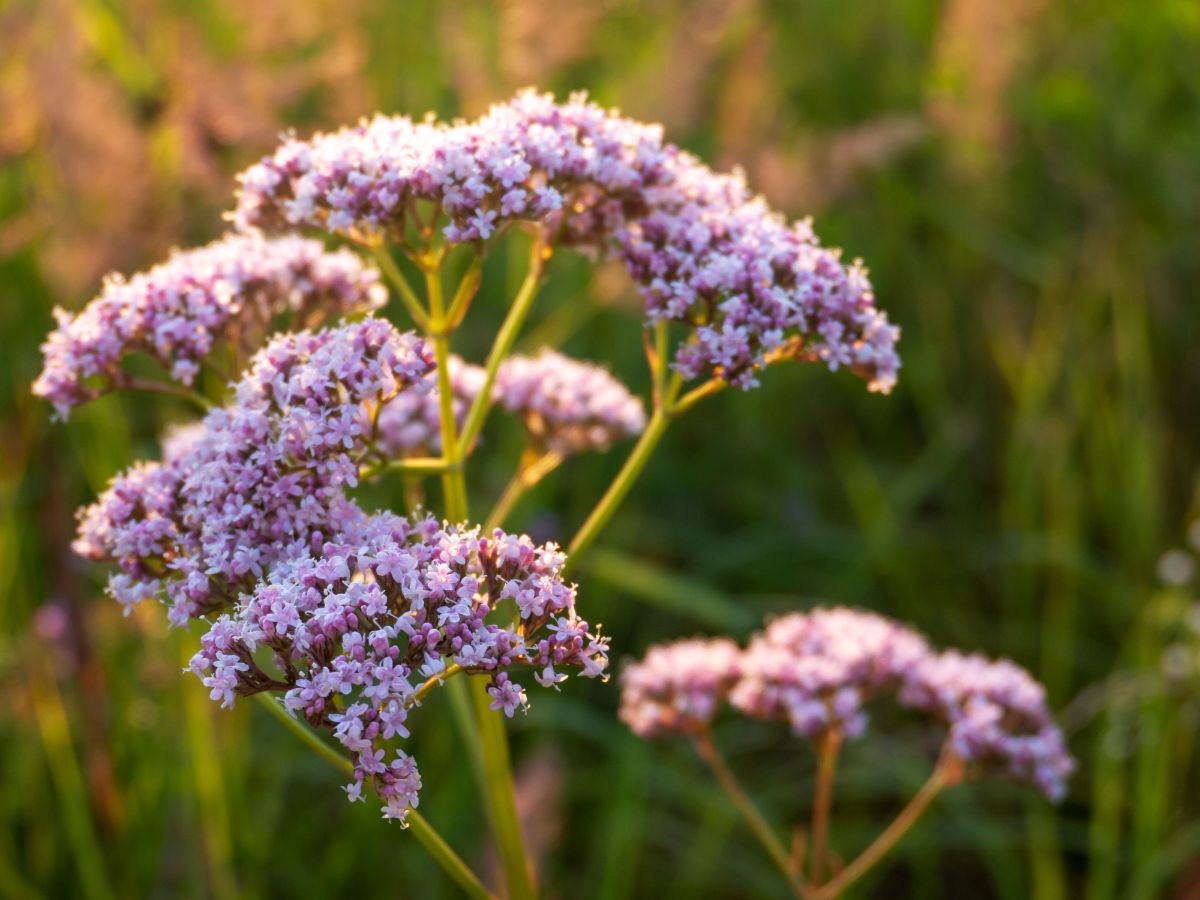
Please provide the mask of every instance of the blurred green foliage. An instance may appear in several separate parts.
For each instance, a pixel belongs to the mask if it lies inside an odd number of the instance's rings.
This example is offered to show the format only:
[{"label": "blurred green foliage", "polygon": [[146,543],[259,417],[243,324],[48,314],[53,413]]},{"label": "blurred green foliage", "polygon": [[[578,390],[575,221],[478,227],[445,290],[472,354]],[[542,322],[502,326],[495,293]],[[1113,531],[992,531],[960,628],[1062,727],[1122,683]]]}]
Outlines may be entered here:
[{"label": "blurred green foliage", "polygon": [[[1200,7],[1189,0],[943,0],[691,0],[467,3],[295,0],[6,0],[0,9],[0,683],[0,895],[16,897],[443,897],[454,892],[410,838],[337,791],[338,776],[249,703],[222,713],[179,671],[196,636],[169,632],[152,609],[127,620],[98,593],[102,575],[71,557],[72,511],[133,458],[153,455],[161,425],[185,414],[166,399],[105,398],[58,425],[28,394],[53,305],[81,306],[108,268],[131,271],[219,232],[235,172],[271,147],[280,128],[332,126],[375,110],[472,114],[526,82],[562,92],[582,88],[632,114],[666,122],[671,138],[721,164],[744,164],[754,184],[794,216],[814,212],[823,238],[869,260],[881,303],[904,328],[902,387],[886,400],[812,367],[777,368],[757,392],[719,395],[675,428],[579,578],[586,615],[604,621],[618,659],[657,640],[699,632],[747,635],[764,614],[824,600],[865,606],[910,620],[939,643],[1011,656],[1044,678],[1082,765],[1059,809],[1004,783],[951,792],[861,893],[876,896],[1042,898],[1195,896],[1200,887],[1196,599],[1186,587],[1159,588],[1158,555],[1184,540],[1200,443],[1191,415],[1200,384],[1194,341],[1200,332]],[[530,714],[510,727],[552,897],[779,897],[782,885],[685,746],[640,744],[615,722],[615,686],[574,683],[560,694],[538,691]],[[646,387],[635,304],[619,273],[558,259],[527,343],[558,343]],[[839,778],[834,847],[848,857],[865,844],[930,766],[923,736],[882,723],[848,754]],[[414,727],[426,786],[422,811],[482,872],[490,869],[481,809],[445,704],[432,702]],[[729,722],[718,738],[779,827],[806,814],[813,757],[776,729]],[[620,462],[619,453],[571,462],[520,508],[518,520],[540,537],[568,538]],[[461,348],[478,359],[521,274],[519,252],[491,263]],[[474,497],[495,496],[517,451],[515,436],[495,429],[486,462],[470,472]]]}]

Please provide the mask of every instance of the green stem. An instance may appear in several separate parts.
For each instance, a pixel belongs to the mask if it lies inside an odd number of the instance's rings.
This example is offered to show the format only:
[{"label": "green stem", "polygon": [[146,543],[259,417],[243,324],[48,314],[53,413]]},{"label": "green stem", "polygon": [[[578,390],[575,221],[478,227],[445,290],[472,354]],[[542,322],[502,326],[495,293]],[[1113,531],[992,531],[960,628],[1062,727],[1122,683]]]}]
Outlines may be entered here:
[{"label": "green stem", "polygon": [[453,403],[454,398],[449,369],[449,338],[446,332],[445,308],[440,273],[433,265],[425,269],[429,300],[430,316],[429,327],[435,353],[439,398],[439,412],[443,457],[448,466],[442,474],[445,514],[450,521],[460,523],[467,517],[468,511],[465,479],[461,470]]},{"label": "green stem", "polygon": [[[414,809],[410,809],[406,816],[407,825],[418,841],[449,877],[457,883],[468,896],[482,900],[491,900],[494,896],[489,892],[464,862],[429,823]],[[321,740],[312,729],[306,727],[291,715],[269,694],[263,693],[256,695],[273,716],[321,757],[341,771],[348,777],[353,777],[353,766],[349,759]]]},{"label": "green stem", "polygon": [[535,240],[531,255],[530,267],[523,282],[495,339],[485,367],[485,378],[481,389],[472,404],[467,415],[458,447],[460,456],[467,456],[482,427],[491,404],[491,394],[499,366],[511,349],[531,307],[551,252],[540,240]]},{"label": "green stem", "polygon": [[793,868],[787,852],[727,764],[706,730],[693,735],[697,752],[711,769],[724,790],[743,817],[757,838],[786,879],[795,896],[805,898],[809,896],[809,892]]},{"label": "green stem", "polygon": [[428,332],[430,324],[429,319],[420,300],[409,282],[385,246],[378,246],[373,249],[374,255],[379,267],[396,290],[414,322],[424,331]]},{"label": "green stem", "polygon": [[515,505],[525,493],[539,482],[562,462],[562,456],[551,451],[544,454],[528,465],[523,465],[511,479],[488,516],[483,527],[484,534],[489,534],[496,528],[501,527]]},{"label": "green stem", "polygon": [[445,330],[452,333],[461,323],[481,283],[483,260],[482,253],[477,253],[473,258],[462,278],[446,315]]},{"label": "green stem", "polygon": [[831,900],[838,897],[882,859],[912,827],[943,789],[958,782],[962,777],[962,762],[951,754],[945,753],[928,779],[905,807],[881,834],[852,862],[835,877],[817,891],[814,900]]},{"label": "green stem", "polygon": [[671,419],[671,415],[659,408],[654,411],[637,443],[618,474],[596,506],[575,535],[568,549],[568,557],[563,572],[564,576],[576,565],[579,558],[590,546],[612,517],[642,472],[654,450],[660,442]]},{"label": "green stem", "polygon": [[[535,894],[515,802],[515,787],[510,766],[507,739],[503,724],[496,713],[488,708],[491,700],[485,678],[473,678],[469,680],[474,710],[474,728],[467,738],[478,747],[485,777],[481,786],[486,794],[494,834],[504,868],[509,900],[532,900]],[[445,514],[452,522],[462,522],[470,514],[462,465],[462,447],[470,447],[470,441],[458,442],[448,366],[449,340],[438,265],[431,261],[425,267],[430,309],[430,337],[433,343],[438,370],[439,408],[443,453],[449,467],[442,477],[445,499]],[[511,345],[510,338],[498,359],[488,361],[493,379],[500,359]],[[492,386],[489,380],[480,396],[489,394]],[[505,329],[514,317],[510,313]]]},{"label": "green stem", "polygon": [[440,458],[411,457],[383,461],[370,466],[365,466],[360,470],[359,477],[365,479],[373,477],[384,472],[392,472],[410,476],[418,476],[441,475],[449,471],[453,466],[448,460]]},{"label": "green stem", "polygon": [[180,398],[194,405],[199,411],[206,413],[214,409],[214,404],[201,394],[170,383],[126,376],[121,378],[116,382],[116,386],[121,389],[157,393]]},{"label": "green stem", "polygon": [[520,822],[516,806],[515,788],[503,718],[494,710],[490,709],[491,697],[487,690],[489,679],[485,675],[469,678],[476,719],[484,751],[483,759],[489,808],[505,874],[509,895],[508,900],[531,900],[536,897],[533,874],[524,848]]}]

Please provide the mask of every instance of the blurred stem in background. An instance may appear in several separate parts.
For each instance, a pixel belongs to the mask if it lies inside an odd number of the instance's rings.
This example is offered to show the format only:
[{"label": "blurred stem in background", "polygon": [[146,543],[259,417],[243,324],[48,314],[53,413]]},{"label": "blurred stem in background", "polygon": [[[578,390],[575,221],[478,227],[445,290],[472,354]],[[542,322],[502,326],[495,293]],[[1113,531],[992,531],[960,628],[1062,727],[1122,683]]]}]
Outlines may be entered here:
[{"label": "blurred stem in background", "polygon": [[786,880],[793,894],[799,898],[809,898],[813,894],[804,884],[788,853],[728,765],[707,730],[693,734],[693,741],[699,755],[709,767],[728,797],[741,814],[755,836]]}]

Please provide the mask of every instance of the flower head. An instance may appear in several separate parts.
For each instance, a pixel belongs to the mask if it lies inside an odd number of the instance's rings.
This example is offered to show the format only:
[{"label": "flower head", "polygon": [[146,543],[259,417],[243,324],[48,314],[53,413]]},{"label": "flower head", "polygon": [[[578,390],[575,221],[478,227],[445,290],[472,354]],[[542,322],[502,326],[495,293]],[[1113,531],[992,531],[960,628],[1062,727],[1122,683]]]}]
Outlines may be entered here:
[{"label": "flower head", "polygon": [[991,661],[980,655],[967,655],[951,650],[924,658],[909,675],[899,697],[902,703],[945,721],[950,729],[948,744],[959,758],[985,772],[997,772],[1032,784],[1055,801],[1065,794],[1065,782],[1075,767],[1060,730],[1054,723],[1046,703],[1045,689],[1026,670],[1007,660]]},{"label": "flower head", "polygon": [[[368,781],[385,802],[385,814],[397,818],[416,803],[420,783],[412,758],[387,742],[409,737],[408,714],[428,690],[458,669],[490,676],[491,707],[510,716],[527,705],[525,690],[513,677],[520,671],[577,670],[587,678],[602,675],[607,663],[607,645],[575,612],[575,589],[561,580],[564,557],[553,545],[535,546],[527,537],[447,525],[429,517],[404,518],[385,513],[361,519],[318,549],[280,560],[242,603],[214,621],[190,667],[219,700],[231,705],[235,696],[274,690],[283,694],[286,707],[316,726],[328,726],[355,762],[355,782],[348,788],[353,799]],[[488,619],[507,599],[517,599],[515,619],[507,626]],[[254,660],[258,648],[270,648],[276,671],[267,673]]]},{"label": "flower head", "polygon": [[708,726],[740,675],[742,653],[732,640],[696,638],[653,646],[641,661],[626,666],[621,674],[621,701],[619,717],[637,735],[647,738],[696,732]]},{"label": "flower head", "polygon": [[195,250],[174,253],[167,261],[127,280],[110,275],[99,296],[75,316],[57,309],[58,326],[43,345],[44,367],[32,390],[52,403],[64,418],[73,407],[127,383],[121,360],[138,351],[153,357],[175,382],[191,386],[203,360],[220,341],[236,341],[239,350],[251,350],[278,314],[292,312],[296,322],[312,325],[324,318],[379,308],[387,298],[376,272],[348,251],[327,252],[318,241],[289,236],[271,239],[253,234],[234,234]]},{"label": "flower head", "polygon": [[898,623],[876,614],[839,607],[785,615],[769,623],[765,630],[752,639],[744,654],[740,680],[729,697],[732,704],[748,716],[785,720],[796,734],[812,738],[834,726],[850,737],[860,735],[867,723],[863,703],[882,691],[896,688],[930,651],[922,636]]},{"label": "flower head", "polygon": [[363,516],[345,496],[345,487],[355,485],[366,439],[361,415],[364,404],[385,403],[406,387],[428,378],[433,362],[423,342],[381,320],[368,320],[316,333],[305,332],[277,337],[254,357],[229,406],[209,413],[190,447],[160,463],[141,463],[116,478],[108,490],[83,512],[75,550],[85,556],[117,562],[122,571],[110,580],[109,591],[126,606],[154,595],[169,601],[176,624],[226,605],[255,583],[274,561],[316,547]]},{"label": "flower head", "polygon": [[675,352],[675,367],[688,378],[709,374],[744,388],[757,384],[755,371],[776,357],[821,360],[832,369],[847,367],[867,378],[872,390],[887,392],[895,383],[899,360],[894,348],[900,333],[877,308],[866,271],[859,262],[844,266],[837,251],[821,247],[808,221],[789,223],[750,192],[741,176],[716,173],[694,157],[663,141],[661,128],[623,117],[575,95],[564,103],[528,90],[495,107],[477,121],[449,124],[381,116],[306,140],[288,138],[278,150],[244,172],[233,218],[238,227],[276,230],[311,227],[365,239],[379,234],[402,236],[423,202],[444,212],[443,236],[451,243],[481,243],[513,223],[535,223],[546,241],[595,253],[613,251],[624,263],[642,293],[649,322],[672,321],[690,326],[690,338]]},{"label": "flower head", "polygon": [[606,370],[590,363],[575,360],[545,348],[536,356],[512,356],[502,363],[496,378],[496,402],[507,411],[521,416],[534,444],[564,456],[588,450],[603,450],[620,440],[637,435],[646,426],[643,403]]}]

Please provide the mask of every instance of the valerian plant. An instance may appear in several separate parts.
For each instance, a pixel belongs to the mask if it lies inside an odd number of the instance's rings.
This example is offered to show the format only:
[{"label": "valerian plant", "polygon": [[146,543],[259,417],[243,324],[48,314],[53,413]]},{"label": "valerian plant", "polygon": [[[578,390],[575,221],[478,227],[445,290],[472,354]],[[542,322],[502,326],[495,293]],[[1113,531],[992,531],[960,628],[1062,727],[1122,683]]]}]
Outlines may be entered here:
[{"label": "valerian plant", "polygon": [[[576,95],[564,102],[527,90],[472,123],[381,116],[306,140],[292,137],[240,176],[230,235],[126,280],[112,276],[96,299],[75,316],[60,311],[35,390],[60,416],[112,390],[151,390],[190,400],[205,416],[166,435],[161,461],[134,464],[80,515],[77,552],[114,565],[107,591],[128,609],[150,598],[165,603],[173,626],[198,622],[204,633],[189,668],[223,707],[254,694],[316,750],[343,768],[351,801],[377,796],[385,817],[405,824],[469,896],[491,894],[419,814],[421,776],[408,714],[443,688],[475,710],[468,734],[504,870],[506,896],[519,900],[538,893],[518,823],[503,718],[527,706],[527,685],[558,689],[570,674],[607,678],[609,641],[583,614],[569,573],[623,501],[671,422],[725,387],[752,388],[769,365],[792,359],[848,369],[885,395],[896,383],[898,330],[877,307],[865,268],[820,244],[808,221],[789,222],[750,192],[740,174],[720,174],[664,140],[660,127],[630,120]],[[726,700],[748,716],[786,719],[797,733],[829,745],[862,730],[861,702],[877,692],[899,689],[902,702],[952,723],[941,773],[994,762],[1056,794],[1065,773],[1065,751],[1049,737],[1030,750],[1023,729],[1048,725],[1035,684],[971,658],[937,656],[902,628],[844,614],[831,625],[837,652],[802,635],[805,619],[775,621],[745,652],[723,639],[659,649],[626,676],[623,716],[641,735],[692,734],[739,806],[753,810],[707,736],[707,723]],[[555,254],[570,251],[622,261],[645,304],[644,340],[653,384],[648,406],[603,368],[548,350],[527,358],[511,353]],[[513,505],[571,455],[603,451],[637,437],[626,462],[564,550],[502,529]],[[504,234],[527,232],[530,266],[485,359],[472,364],[450,349],[479,289],[484,260]],[[527,438],[510,483],[487,516],[472,515],[464,475],[493,408],[520,420]],[[362,506],[369,484],[402,477],[411,506],[403,515]],[[810,882],[785,858],[785,873],[797,891],[835,893],[852,868],[822,887],[822,850],[814,858]],[[415,328],[407,333],[375,315],[389,302],[385,282]],[[126,360],[148,355],[162,370],[159,378],[132,375]],[[440,480],[439,511],[430,513],[426,487]],[[775,854],[768,828],[755,813],[751,823]],[[343,241],[336,252],[303,232]],[[842,656],[870,658],[861,671]]]}]

